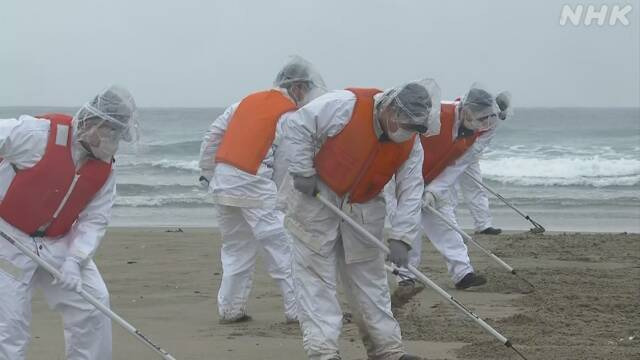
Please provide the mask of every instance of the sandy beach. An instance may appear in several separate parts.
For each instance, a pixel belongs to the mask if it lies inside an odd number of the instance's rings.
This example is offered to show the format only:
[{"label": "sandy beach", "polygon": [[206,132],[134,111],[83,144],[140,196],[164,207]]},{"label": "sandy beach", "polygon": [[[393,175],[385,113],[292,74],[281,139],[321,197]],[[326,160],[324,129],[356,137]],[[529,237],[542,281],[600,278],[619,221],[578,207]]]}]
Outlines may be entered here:
[{"label": "sandy beach", "polygon": [[[519,274],[537,286],[532,293],[528,285],[502,269],[471,245],[471,256],[476,269],[488,277],[489,283],[484,287],[470,291],[456,291],[448,277],[443,260],[426,241],[421,270],[511,340],[530,359],[640,359],[640,312],[638,306],[640,291],[640,234],[597,234],[563,233],[539,235],[513,233],[496,237],[477,237],[482,243],[518,270]],[[259,261],[250,303],[251,322],[233,325],[219,325],[215,299],[221,275],[219,259],[220,236],[216,229],[184,228],[182,232],[169,232],[164,228],[110,228],[96,259],[110,291],[113,309],[180,360],[193,359],[247,360],[252,359],[305,359],[298,326],[284,324],[280,294],[275,284],[267,275]],[[425,289],[401,307],[394,310],[400,322],[407,349],[429,359],[517,359],[514,354],[430,289]],[[63,335],[59,316],[48,309],[41,294],[36,292],[33,305],[32,340],[28,359],[64,359]],[[155,355],[114,323],[114,359],[156,359]],[[355,324],[346,323],[343,329],[342,353],[344,359],[366,359]]]}]

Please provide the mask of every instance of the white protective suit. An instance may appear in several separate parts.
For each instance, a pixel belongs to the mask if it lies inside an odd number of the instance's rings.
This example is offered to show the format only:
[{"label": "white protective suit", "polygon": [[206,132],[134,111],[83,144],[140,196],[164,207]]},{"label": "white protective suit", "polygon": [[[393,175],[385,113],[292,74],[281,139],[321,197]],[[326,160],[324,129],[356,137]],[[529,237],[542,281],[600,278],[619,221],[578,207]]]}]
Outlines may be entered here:
[{"label": "white protective suit", "polygon": [[[473,181],[463,173],[470,168],[473,175],[476,168],[479,172],[478,162],[485,148],[489,145],[495,134],[495,128],[485,132],[475,140],[474,144],[459,158],[428,184],[425,187],[425,191],[429,191],[435,194],[437,201],[437,210],[446,216],[448,220],[457,225],[455,211],[458,201],[456,184],[463,180]],[[474,271],[468,255],[468,250],[461,236],[440,219],[429,211],[423,208],[421,218],[421,225],[424,233],[434,246],[443,256],[447,264],[449,274],[455,283],[459,282],[465,275]],[[421,249],[422,233],[415,238],[409,254],[409,264],[418,268],[421,261]],[[415,276],[406,269],[401,269],[399,280],[406,277],[415,279]],[[455,128],[458,129],[461,124],[458,107],[455,114]],[[390,199],[389,193],[393,191],[393,184],[388,184],[385,189],[386,197]],[[395,213],[394,202],[388,201],[389,206],[387,210],[389,214]]]},{"label": "white protective suit", "polygon": [[[52,276],[7,241],[0,238],[0,359],[25,360],[27,346],[30,340],[31,298],[35,288],[41,288],[50,307],[60,312],[63,320],[67,360],[110,360],[112,356],[112,336],[110,319],[76,293],[51,284]],[[98,269],[92,259],[106,230],[115,196],[115,180],[112,172],[104,185],[81,213],[69,233],[59,238],[32,238],[0,218],[0,229],[35,252],[58,269],[69,255],[81,259],[81,272],[83,288],[104,304],[109,307],[109,294]],[[19,169],[31,168],[41,159],[45,151],[50,125],[50,121],[37,119],[30,116],[22,116],[18,119],[0,119],[0,157],[4,159],[0,165],[0,198],[4,198],[5,194],[15,175],[13,165]],[[73,159],[76,165],[88,155],[77,141],[73,141]]]},{"label": "white protective suit", "polygon": [[[487,193],[482,186],[475,182],[468,176],[463,174],[458,181],[459,188],[465,201],[465,203],[470,212],[474,222],[474,231],[480,232],[492,226],[492,218],[489,206],[489,201]],[[482,180],[482,175],[478,158],[477,160],[469,164],[466,170],[472,176],[477,179]]]},{"label": "white protective suit", "polygon": [[[294,261],[294,274],[300,321],[303,332],[303,345],[309,359],[332,359],[338,357],[338,339],[342,323],[342,312],[337,297],[337,283],[339,277],[343,284],[370,359],[397,360],[404,354],[399,326],[391,311],[389,290],[382,251],[358,233],[319,201],[292,188],[291,183],[286,181],[281,191],[287,191],[288,210],[285,225],[293,237]],[[344,128],[351,118],[356,98],[352,92],[341,90],[327,93],[308,104],[292,115],[287,124],[285,135],[289,147],[290,173],[305,176],[316,174],[313,164],[314,156],[328,137],[335,136]],[[423,155],[420,141],[416,140],[409,159],[397,170],[399,206],[394,217],[390,218],[391,228],[386,237],[403,241],[410,245],[418,232],[418,222],[423,184],[421,170]],[[318,186],[319,193],[344,211],[377,238],[382,238],[385,214],[385,200],[382,194],[364,204],[350,204],[341,199],[320,180]],[[382,132],[375,122],[377,134]]]},{"label": "white protective suit", "polygon": [[[270,148],[258,170],[257,175],[251,174],[224,163],[215,163],[215,155],[227,128],[239,103],[229,106],[211,125],[204,137],[200,155],[200,165],[203,175],[211,177],[209,188],[215,202],[219,218],[219,225],[223,238],[221,257],[223,268],[223,275],[218,297],[218,308],[221,319],[232,321],[246,316],[248,299],[252,284],[252,279],[258,250],[262,247],[266,256],[267,269],[271,277],[276,280],[284,298],[284,309],[286,320],[291,321],[297,320],[297,314],[291,269],[291,242],[283,226],[284,215],[282,211],[275,209],[277,194],[276,184],[273,179],[274,149]],[[277,88],[287,97],[287,91]]]}]

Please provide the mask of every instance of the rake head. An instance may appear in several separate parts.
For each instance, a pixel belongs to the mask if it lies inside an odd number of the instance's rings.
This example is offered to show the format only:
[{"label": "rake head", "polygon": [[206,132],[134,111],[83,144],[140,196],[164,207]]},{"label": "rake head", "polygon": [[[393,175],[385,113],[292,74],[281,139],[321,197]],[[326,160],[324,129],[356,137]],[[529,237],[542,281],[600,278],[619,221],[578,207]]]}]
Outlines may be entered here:
[{"label": "rake head", "polygon": [[542,227],[535,227],[530,229],[530,232],[534,234],[541,234],[545,232],[546,230]]}]

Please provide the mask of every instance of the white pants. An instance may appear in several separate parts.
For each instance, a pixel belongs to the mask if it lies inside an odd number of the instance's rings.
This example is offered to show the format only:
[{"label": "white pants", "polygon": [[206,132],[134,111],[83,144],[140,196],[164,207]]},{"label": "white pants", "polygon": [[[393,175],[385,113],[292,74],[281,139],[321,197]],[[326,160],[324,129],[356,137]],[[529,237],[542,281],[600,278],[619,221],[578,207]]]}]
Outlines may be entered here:
[{"label": "white pants", "polygon": [[[465,244],[461,235],[451,228],[443,221],[427,209],[423,209],[421,216],[421,224],[424,232],[434,246],[441,254],[444,258],[448,268],[448,272],[454,283],[459,282],[465,275],[474,271],[469,259],[467,246]],[[457,199],[454,192],[447,192],[447,198],[442,201],[438,201],[437,210],[451,222],[457,225],[455,213],[455,207],[457,204]],[[412,244],[412,248],[409,252],[409,264],[419,269],[421,258],[421,249],[422,237],[421,235],[416,238]],[[408,277],[414,279],[416,277],[406,269],[401,269],[398,281]]]},{"label": "white pants", "polygon": [[219,216],[219,224],[222,235],[221,259],[223,270],[223,274],[218,296],[218,307],[220,317],[225,320],[233,320],[243,317],[247,312],[247,303],[251,288],[257,255],[260,248],[264,249],[267,270],[271,277],[276,280],[283,295],[285,316],[287,320],[297,320],[297,313],[293,285],[291,265],[292,260],[291,249],[291,242],[283,226],[283,213],[273,209],[246,208],[216,205]]},{"label": "white pants", "polygon": [[[492,226],[492,218],[489,207],[489,201],[486,191],[481,186],[468,176],[466,174],[462,174],[459,179],[458,183],[464,199],[474,221],[474,231],[482,231]],[[477,161],[468,166],[467,171],[470,175],[479,180],[482,180],[482,175],[480,169],[479,162]]]},{"label": "white pants", "polygon": [[[31,303],[32,295],[34,288],[41,288],[50,308],[60,312],[63,320],[66,355],[68,360],[112,360],[112,332],[110,319],[85,300],[77,293],[63,289],[58,285],[52,285],[52,276],[42,269],[37,269],[29,281],[20,281],[7,272],[0,269],[0,359],[15,360],[24,360],[26,356],[26,349],[30,339]],[[105,284],[94,262],[90,261],[81,271],[83,288],[94,296],[104,304],[109,306],[109,295]],[[42,256],[56,267],[62,264],[44,256]]]},{"label": "white pants", "polygon": [[339,277],[343,285],[353,313],[353,318],[359,329],[370,360],[397,360],[404,354],[399,326],[391,311],[390,297],[383,255],[371,260],[358,262],[346,263],[342,239],[336,239],[332,251],[326,256],[318,255],[293,236],[294,258],[294,275],[300,322],[303,333],[303,345],[309,359],[316,360],[334,359],[338,354],[338,340],[342,325],[342,312],[337,296],[337,282]]}]

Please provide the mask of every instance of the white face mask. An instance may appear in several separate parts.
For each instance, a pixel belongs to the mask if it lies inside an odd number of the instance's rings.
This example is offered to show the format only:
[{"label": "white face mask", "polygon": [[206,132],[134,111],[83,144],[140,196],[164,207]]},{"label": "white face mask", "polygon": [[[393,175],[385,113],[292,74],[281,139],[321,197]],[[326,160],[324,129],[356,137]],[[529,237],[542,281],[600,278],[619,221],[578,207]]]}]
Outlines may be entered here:
[{"label": "white face mask", "polygon": [[406,141],[410,139],[414,134],[414,132],[406,130],[406,129],[399,128],[397,131],[388,133],[389,138],[394,142],[397,143],[401,143]]},{"label": "white face mask", "polygon": [[78,139],[91,154],[94,157],[99,160],[109,163],[111,162],[118,148],[121,136],[121,132],[101,125],[83,129],[78,134]]},{"label": "white face mask", "polygon": [[494,128],[497,124],[498,114],[492,111],[480,114],[472,114],[470,111],[463,109],[463,125],[468,129],[475,131],[486,131]]},{"label": "white face mask", "polygon": [[384,130],[387,135],[392,142],[399,143],[404,142],[408,140],[413,136],[415,132],[403,128],[398,124],[396,120],[389,120],[393,117],[387,116],[384,120],[385,129]]},{"label": "white face mask", "polygon": [[91,146],[90,149],[93,156],[102,161],[109,163],[112,161],[113,157],[117,151],[118,147],[118,143],[109,142],[105,141],[101,142],[100,146],[96,147]]}]

